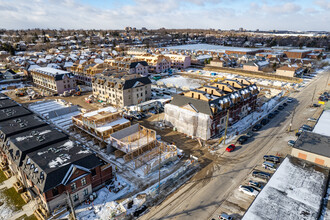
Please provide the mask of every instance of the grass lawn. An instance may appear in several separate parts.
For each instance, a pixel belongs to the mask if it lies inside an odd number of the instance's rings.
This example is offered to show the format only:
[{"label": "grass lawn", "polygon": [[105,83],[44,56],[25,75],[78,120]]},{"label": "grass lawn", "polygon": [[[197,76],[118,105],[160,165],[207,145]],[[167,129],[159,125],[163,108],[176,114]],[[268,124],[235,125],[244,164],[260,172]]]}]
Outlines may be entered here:
[{"label": "grass lawn", "polygon": [[34,216],[36,215],[27,216],[25,213],[24,215],[16,219],[17,220],[36,220],[38,219]]},{"label": "grass lawn", "polygon": [[3,171],[0,170],[0,183],[8,179],[6,177],[3,172]]},{"label": "grass lawn", "polygon": [[4,189],[0,191],[0,193],[4,195],[5,199],[9,205],[11,205],[14,209],[14,211],[18,211],[19,210],[26,204],[22,198],[21,197],[19,193],[17,193],[13,187],[12,187],[8,189]]}]

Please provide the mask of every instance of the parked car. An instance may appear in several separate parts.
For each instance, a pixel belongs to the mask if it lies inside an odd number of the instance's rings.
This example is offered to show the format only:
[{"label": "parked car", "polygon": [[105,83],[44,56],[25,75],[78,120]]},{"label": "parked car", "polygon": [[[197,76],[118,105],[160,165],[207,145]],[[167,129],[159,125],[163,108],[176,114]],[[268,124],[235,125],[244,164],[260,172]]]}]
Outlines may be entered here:
[{"label": "parked car", "polygon": [[288,105],[285,101],[282,105],[285,107]]},{"label": "parked car", "polygon": [[217,217],[219,217],[219,220],[232,220],[234,219],[230,216],[224,213],[223,213]]},{"label": "parked car", "polygon": [[270,155],[264,155],[263,159],[266,161],[270,161],[275,163],[279,163],[280,162],[280,158],[278,156]]},{"label": "parked car", "polygon": [[275,117],[275,114],[273,113],[269,113],[268,115],[268,119],[271,119]]},{"label": "parked car", "polygon": [[260,124],[256,124],[252,129],[252,131],[259,131],[262,127],[262,125]]},{"label": "parked car", "polygon": [[258,178],[268,180],[272,177],[271,176],[270,174],[266,172],[260,171],[258,171],[256,170],[252,172],[252,176]]},{"label": "parked car", "polygon": [[278,108],[279,112],[280,111],[284,109],[284,106],[283,105],[279,105]]},{"label": "parked car", "polygon": [[315,108],[320,107],[320,104],[317,104],[315,103],[311,106],[313,107],[317,107]]},{"label": "parked car", "polygon": [[293,98],[288,98],[287,101],[287,103],[292,103],[293,102]]},{"label": "parked car", "polygon": [[310,126],[305,124],[303,125],[299,128],[299,131],[311,131],[314,129]]},{"label": "parked car", "polygon": [[248,140],[248,136],[242,135],[244,136],[240,136],[237,141],[239,144],[243,144]]},{"label": "parked car", "polygon": [[267,161],[265,161],[264,163],[263,161],[262,167],[265,169],[272,171],[276,171],[276,169],[275,164]]},{"label": "parked car", "polygon": [[239,191],[240,191],[248,195],[256,197],[257,196],[259,192],[257,190],[250,186],[240,185],[239,187]]},{"label": "parked car", "polygon": [[277,114],[280,112],[277,110],[276,110],[272,113]]},{"label": "parked car", "polygon": [[310,117],[310,118],[307,119],[308,121],[315,122],[318,120],[315,118]]},{"label": "parked car", "polygon": [[295,133],[295,136],[299,137],[302,133],[304,131],[299,131]]},{"label": "parked car", "polygon": [[227,152],[231,152],[235,150],[236,146],[234,144],[230,144],[232,145],[229,145],[226,149]]},{"label": "parked car", "polygon": [[327,97],[323,95],[321,96],[320,96],[318,100],[321,101],[328,101],[329,100],[328,97]]},{"label": "parked car", "polygon": [[264,125],[268,124],[269,120],[270,119],[265,118],[261,120],[260,124]]},{"label": "parked car", "polygon": [[262,189],[262,185],[258,182],[250,180],[248,183],[248,185],[258,189]]},{"label": "parked car", "polygon": [[249,132],[248,131],[246,135],[249,139],[250,138],[255,134],[251,131],[250,131]]},{"label": "parked car", "polygon": [[289,146],[293,147],[295,143],[295,141],[293,140],[289,140],[288,142],[288,146]]}]

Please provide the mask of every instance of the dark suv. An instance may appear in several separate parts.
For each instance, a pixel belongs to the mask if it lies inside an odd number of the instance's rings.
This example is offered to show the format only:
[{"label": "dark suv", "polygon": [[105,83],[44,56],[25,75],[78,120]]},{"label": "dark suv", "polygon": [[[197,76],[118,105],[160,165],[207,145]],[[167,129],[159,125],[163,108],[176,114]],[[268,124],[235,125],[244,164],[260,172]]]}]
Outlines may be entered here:
[{"label": "dark suv", "polygon": [[239,144],[243,144],[248,140],[248,136],[242,135],[244,136],[240,136],[237,141]]},{"label": "dark suv", "polygon": [[255,170],[257,171],[253,171],[252,174],[253,177],[260,178],[265,180],[269,180],[271,177],[271,175],[270,174],[266,172],[259,171]]}]

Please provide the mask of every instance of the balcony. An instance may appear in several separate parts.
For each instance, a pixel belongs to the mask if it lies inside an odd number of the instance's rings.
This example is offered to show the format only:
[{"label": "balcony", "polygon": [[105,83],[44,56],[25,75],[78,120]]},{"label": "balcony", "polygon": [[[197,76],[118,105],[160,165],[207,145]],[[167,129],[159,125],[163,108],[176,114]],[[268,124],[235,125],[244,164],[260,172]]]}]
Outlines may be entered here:
[{"label": "balcony", "polygon": [[27,192],[23,192],[21,195],[21,196],[25,203],[28,203],[31,199],[28,193]]},{"label": "balcony", "polygon": [[3,171],[8,169],[8,163],[4,162],[1,162],[0,165],[0,169]]},{"label": "balcony", "polygon": [[24,189],[23,184],[20,182],[18,181],[14,183],[13,186],[18,193],[22,193]]},{"label": "balcony", "polygon": [[4,174],[8,180],[12,175],[12,174],[11,170],[8,170],[4,171]]},{"label": "balcony", "polygon": [[38,207],[34,212],[35,217],[39,220],[46,220],[49,215],[47,211],[40,205]]}]

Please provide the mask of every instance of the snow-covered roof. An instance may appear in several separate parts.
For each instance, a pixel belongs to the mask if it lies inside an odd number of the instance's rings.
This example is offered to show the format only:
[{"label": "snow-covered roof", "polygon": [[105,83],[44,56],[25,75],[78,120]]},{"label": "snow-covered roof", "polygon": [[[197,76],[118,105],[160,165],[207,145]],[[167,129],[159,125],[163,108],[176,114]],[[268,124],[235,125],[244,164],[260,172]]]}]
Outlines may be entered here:
[{"label": "snow-covered roof", "polygon": [[303,160],[289,156],[283,160],[283,162],[266,185],[253,202],[243,217],[243,220],[279,219],[306,219],[304,220],[318,219],[318,214],[322,203],[323,193],[325,189],[329,170],[325,168],[317,167],[313,164]]},{"label": "snow-covered roof", "polygon": [[101,112],[113,112],[111,113],[117,112],[117,109],[113,107],[109,106],[110,107],[103,108],[93,111],[86,113],[81,116],[85,117],[89,117],[99,114]]},{"label": "snow-covered roof", "polygon": [[113,121],[109,123],[107,123],[101,126],[96,128],[97,131],[102,132],[103,132],[110,129],[115,126],[124,124],[130,122],[130,121],[124,118],[121,118],[121,119]]},{"label": "snow-covered roof", "polygon": [[330,136],[330,118],[330,110],[324,110],[322,114],[318,120],[318,121],[313,130],[314,133],[317,133],[323,135]]}]

